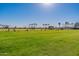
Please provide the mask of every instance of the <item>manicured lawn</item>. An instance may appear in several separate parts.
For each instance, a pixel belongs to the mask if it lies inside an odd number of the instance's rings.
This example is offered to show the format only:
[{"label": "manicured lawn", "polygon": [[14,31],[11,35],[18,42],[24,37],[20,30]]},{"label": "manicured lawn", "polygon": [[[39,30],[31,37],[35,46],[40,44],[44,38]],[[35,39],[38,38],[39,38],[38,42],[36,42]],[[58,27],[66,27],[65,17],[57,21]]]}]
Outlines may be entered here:
[{"label": "manicured lawn", "polygon": [[0,55],[4,56],[5,55],[12,56],[16,55],[17,56],[65,56],[66,54],[66,56],[70,55],[68,56],[74,56],[72,55],[76,56],[79,55],[79,30],[58,30],[60,31],[56,30],[51,30],[43,31],[37,30],[39,31],[35,30],[37,31],[27,31],[29,32],[25,31],[9,32],[4,32],[6,31],[1,32],[0,30]]}]

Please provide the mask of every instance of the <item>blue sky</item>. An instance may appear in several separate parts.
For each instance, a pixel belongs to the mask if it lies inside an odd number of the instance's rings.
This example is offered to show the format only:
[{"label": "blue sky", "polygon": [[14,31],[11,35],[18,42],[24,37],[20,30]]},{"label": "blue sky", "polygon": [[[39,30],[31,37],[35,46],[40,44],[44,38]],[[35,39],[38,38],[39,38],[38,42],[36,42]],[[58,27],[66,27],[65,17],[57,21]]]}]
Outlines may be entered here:
[{"label": "blue sky", "polygon": [[46,23],[50,24],[55,25],[59,22],[64,23],[65,21],[72,22],[79,22],[79,4],[75,3],[74,4],[72,3],[66,3],[60,4],[62,3],[58,4],[50,4],[49,6],[47,5],[41,4],[43,3],[38,4],[34,3],[18,3],[20,4],[16,3],[15,4],[13,3],[5,3],[3,4],[4,3],[0,4],[0,24],[6,24],[11,25],[24,26],[32,23],[36,23],[40,25],[41,24]]}]

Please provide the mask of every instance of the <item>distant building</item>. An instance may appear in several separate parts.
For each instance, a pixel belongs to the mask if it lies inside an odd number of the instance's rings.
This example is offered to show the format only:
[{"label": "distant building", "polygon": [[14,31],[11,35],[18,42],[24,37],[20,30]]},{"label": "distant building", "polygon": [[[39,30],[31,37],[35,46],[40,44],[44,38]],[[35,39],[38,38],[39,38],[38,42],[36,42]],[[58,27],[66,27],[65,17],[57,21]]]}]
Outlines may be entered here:
[{"label": "distant building", "polygon": [[54,30],[54,26],[48,26],[48,29],[52,30],[53,28]]},{"label": "distant building", "polygon": [[74,26],[75,29],[79,29],[79,22],[76,22]]}]

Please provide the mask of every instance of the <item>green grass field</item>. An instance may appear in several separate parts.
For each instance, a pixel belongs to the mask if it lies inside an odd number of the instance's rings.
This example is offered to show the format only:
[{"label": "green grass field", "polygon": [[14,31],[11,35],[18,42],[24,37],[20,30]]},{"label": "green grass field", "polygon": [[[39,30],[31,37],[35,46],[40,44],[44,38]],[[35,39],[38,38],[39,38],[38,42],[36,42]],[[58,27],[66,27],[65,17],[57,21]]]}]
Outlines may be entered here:
[{"label": "green grass field", "polygon": [[6,31],[1,32],[0,30],[0,55],[3,56],[78,56],[79,54],[79,30],[50,30],[44,31],[36,30],[38,31],[34,30],[36,31],[27,31],[29,32],[25,31],[9,32],[4,32]]}]

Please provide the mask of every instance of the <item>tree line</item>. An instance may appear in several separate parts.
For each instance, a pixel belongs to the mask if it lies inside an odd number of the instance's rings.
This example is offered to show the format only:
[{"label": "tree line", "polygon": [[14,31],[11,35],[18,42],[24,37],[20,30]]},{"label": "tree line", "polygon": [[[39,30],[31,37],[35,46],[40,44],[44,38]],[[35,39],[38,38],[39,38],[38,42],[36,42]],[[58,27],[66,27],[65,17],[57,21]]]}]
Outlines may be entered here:
[{"label": "tree line", "polygon": [[27,32],[29,28],[30,29],[39,29],[43,30],[43,28],[46,32],[47,29],[52,29],[50,30],[55,29],[79,29],[79,22],[74,23],[66,22],[63,24],[60,22],[58,22],[58,26],[57,27],[53,25],[47,24],[42,24],[42,27],[37,27],[38,24],[36,23],[29,24],[29,26],[28,27],[24,26],[26,27],[16,27],[18,26],[11,27],[8,25],[4,25],[0,24],[1,27],[2,25],[1,29],[8,29],[9,32],[11,28],[12,29],[13,29],[14,33],[16,30],[17,29],[26,29]]}]

